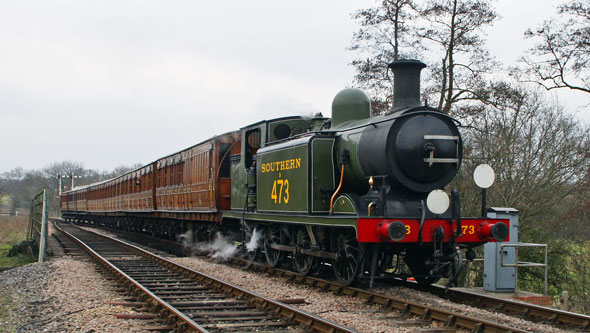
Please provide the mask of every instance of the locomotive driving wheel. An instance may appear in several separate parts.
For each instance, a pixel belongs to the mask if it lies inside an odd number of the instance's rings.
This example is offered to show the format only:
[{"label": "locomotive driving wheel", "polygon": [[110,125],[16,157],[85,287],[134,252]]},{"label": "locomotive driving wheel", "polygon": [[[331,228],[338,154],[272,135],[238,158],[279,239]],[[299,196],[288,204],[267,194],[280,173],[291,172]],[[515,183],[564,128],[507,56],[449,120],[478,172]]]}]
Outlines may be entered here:
[{"label": "locomotive driving wheel", "polygon": [[348,230],[339,231],[334,240],[333,250],[337,253],[337,259],[332,260],[332,264],[336,278],[341,285],[346,286],[350,285],[358,275],[361,266],[362,256],[364,252],[364,247],[357,242],[355,229],[346,229]]},{"label": "locomotive driving wheel", "polygon": [[300,253],[300,250],[311,250],[312,246],[311,240],[307,230],[303,227],[297,229],[295,237],[296,245],[296,252],[294,255],[294,261],[295,267],[298,272],[303,275],[308,275],[314,265],[315,261],[315,257],[308,255]]},{"label": "locomotive driving wheel", "polygon": [[264,249],[266,260],[269,266],[274,267],[278,267],[282,260],[284,256],[280,250],[271,248],[270,245],[274,244],[278,245],[282,244],[285,237],[282,228],[278,225],[273,225],[267,228],[265,237],[264,242]]}]

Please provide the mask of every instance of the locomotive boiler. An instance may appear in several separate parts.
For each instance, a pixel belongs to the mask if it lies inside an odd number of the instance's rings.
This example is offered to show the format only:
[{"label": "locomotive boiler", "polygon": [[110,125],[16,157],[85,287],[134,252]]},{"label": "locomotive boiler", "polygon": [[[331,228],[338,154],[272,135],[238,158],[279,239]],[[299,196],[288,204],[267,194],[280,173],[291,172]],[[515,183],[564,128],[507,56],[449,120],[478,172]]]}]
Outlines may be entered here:
[{"label": "locomotive boiler", "polygon": [[456,175],[462,163],[463,144],[456,121],[445,113],[420,103],[420,72],[426,65],[415,60],[400,60],[388,65],[394,74],[394,102],[390,112],[372,117],[369,97],[359,89],[344,89],[333,99],[331,120],[317,113],[314,117],[287,117],[262,121],[220,136],[161,159],[116,179],[65,192],[62,198],[62,211],[66,219],[103,225],[173,239],[188,231],[197,241],[209,239],[214,232],[220,231],[243,244],[255,242],[257,246],[248,246],[249,260],[263,260],[271,266],[289,263],[301,274],[315,274],[331,268],[340,284],[347,285],[359,279],[382,279],[407,275],[402,260],[416,280],[422,283],[432,283],[443,277],[453,281],[461,271],[463,251],[467,251],[468,258],[474,258],[473,248],[489,241],[502,241],[508,238],[508,220],[462,217],[459,193],[454,189],[449,195],[444,189]]}]

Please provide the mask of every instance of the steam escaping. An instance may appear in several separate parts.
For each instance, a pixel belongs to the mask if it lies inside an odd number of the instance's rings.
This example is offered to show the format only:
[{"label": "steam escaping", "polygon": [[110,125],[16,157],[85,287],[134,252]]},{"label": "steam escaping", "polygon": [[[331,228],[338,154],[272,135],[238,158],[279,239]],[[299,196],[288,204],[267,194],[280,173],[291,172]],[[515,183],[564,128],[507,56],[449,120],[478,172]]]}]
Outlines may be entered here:
[{"label": "steam escaping", "polygon": [[223,237],[221,233],[217,232],[214,239],[212,243],[200,243],[196,244],[197,249],[201,251],[206,251],[210,253],[209,256],[214,259],[226,260],[237,252],[238,248],[233,244],[229,238]]},{"label": "steam escaping", "polygon": [[247,251],[250,252],[255,251],[258,247],[259,249],[260,244],[259,244],[261,239],[262,233],[255,228],[253,232],[250,240],[246,245]]},{"label": "steam escaping", "polygon": [[193,238],[193,234],[192,230],[189,229],[184,233],[180,235],[177,236],[177,242],[179,242],[185,246],[190,247],[194,245],[192,240]]},{"label": "steam escaping", "polygon": [[260,248],[263,238],[263,232],[255,228],[252,233],[249,241],[245,244],[239,246],[234,243],[231,236],[225,236],[220,232],[216,233],[213,240],[209,242],[194,242],[196,232],[189,230],[184,233],[177,236],[177,241],[192,250],[192,255],[203,254],[205,251],[210,258],[221,260],[226,260],[236,254],[244,245],[248,252],[252,252]]},{"label": "steam escaping", "polygon": [[189,230],[177,237],[177,241],[183,244],[185,247],[193,249],[191,254],[194,255],[204,252],[208,253],[208,256],[214,259],[226,260],[237,252],[238,248],[232,243],[231,237],[225,237],[219,232],[216,233],[212,242],[193,242],[193,230]]}]

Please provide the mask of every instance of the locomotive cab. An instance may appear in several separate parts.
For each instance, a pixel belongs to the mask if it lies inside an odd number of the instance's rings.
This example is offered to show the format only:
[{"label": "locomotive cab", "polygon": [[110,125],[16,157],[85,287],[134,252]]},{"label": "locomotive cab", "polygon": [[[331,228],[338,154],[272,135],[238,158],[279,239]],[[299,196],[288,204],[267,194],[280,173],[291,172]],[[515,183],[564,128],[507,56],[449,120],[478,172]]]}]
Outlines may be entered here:
[{"label": "locomotive cab", "polygon": [[[311,131],[317,130],[327,120],[321,114],[317,114],[313,117],[308,118],[299,116],[285,117],[262,121],[243,128],[241,130],[241,149],[240,154],[231,155],[231,174],[232,182],[231,209],[238,210],[243,210],[246,205],[248,188],[252,194],[256,195],[256,162],[259,150],[269,146],[275,146],[284,142],[290,142],[292,139],[304,136]],[[250,201],[250,210],[257,210],[257,201],[254,199]],[[253,168],[250,174],[250,183],[248,183],[248,173],[251,168]],[[251,198],[256,197],[251,194]]]}]

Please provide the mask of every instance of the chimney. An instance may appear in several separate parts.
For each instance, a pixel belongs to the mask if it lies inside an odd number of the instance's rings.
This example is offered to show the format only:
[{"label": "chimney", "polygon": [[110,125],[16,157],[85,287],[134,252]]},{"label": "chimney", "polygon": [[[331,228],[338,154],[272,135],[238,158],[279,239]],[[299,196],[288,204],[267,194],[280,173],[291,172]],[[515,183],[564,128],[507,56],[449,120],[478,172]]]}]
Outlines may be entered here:
[{"label": "chimney", "polygon": [[396,111],[401,109],[410,107],[421,106],[420,99],[420,71],[427,66],[419,60],[396,60],[388,65],[388,68],[391,69],[394,75],[394,96],[393,105],[390,111]]}]

